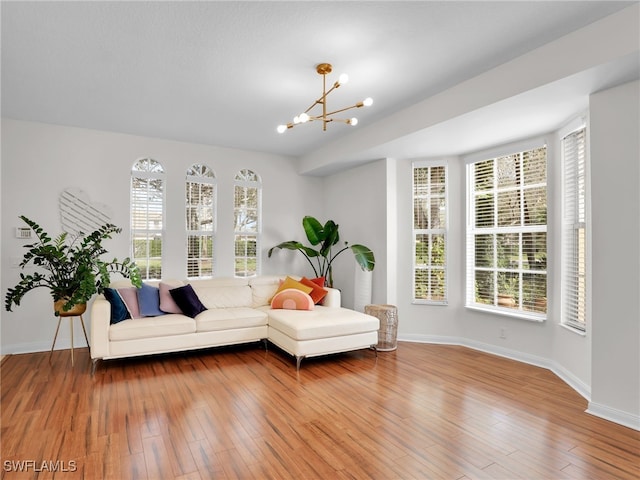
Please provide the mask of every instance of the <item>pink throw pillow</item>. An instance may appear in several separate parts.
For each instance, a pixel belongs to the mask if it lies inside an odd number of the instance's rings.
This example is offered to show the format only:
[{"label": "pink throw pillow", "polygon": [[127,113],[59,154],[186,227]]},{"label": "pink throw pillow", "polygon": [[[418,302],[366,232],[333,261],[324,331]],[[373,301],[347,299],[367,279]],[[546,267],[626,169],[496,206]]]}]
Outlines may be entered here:
[{"label": "pink throw pillow", "polygon": [[182,310],[179,307],[169,292],[170,289],[176,288],[176,285],[171,285],[161,282],[159,284],[160,310],[167,313],[172,313],[183,314]]},{"label": "pink throw pillow", "polygon": [[117,291],[125,305],[132,319],[142,318],[140,313],[138,301],[137,290],[135,287],[126,287],[122,288],[118,288]]}]

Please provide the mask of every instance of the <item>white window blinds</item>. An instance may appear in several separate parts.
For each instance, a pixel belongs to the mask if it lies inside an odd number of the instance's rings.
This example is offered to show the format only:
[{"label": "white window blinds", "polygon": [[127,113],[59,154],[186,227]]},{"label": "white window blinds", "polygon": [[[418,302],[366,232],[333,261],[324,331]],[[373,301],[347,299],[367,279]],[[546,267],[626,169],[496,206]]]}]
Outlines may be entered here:
[{"label": "white window blinds", "polygon": [[413,297],[414,303],[434,303],[447,304],[447,228],[448,224],[447,197],[447,167],[444,163],[432,162],[414,162],[413,167]]},{"label": "white window blinds", "polygon": [[157,160],[146,158],[137,161],[132,168],[131,181],[130,221],[132,238],[132,257],[139,269],[143,279],[160,279],[162,274],[162,255],[164,212],[164,171],[162,166]]},{"label": "white window blinds", "polygon": [[543,320],[546,315],[547,279],[547,205],[546,146],[474,162],[468,166],[469,199],[467,233],[467,305]]},{"label": "white window blinds", "polygon": [[261,184],[259,176],[251,170],[244,169],[236,174],[235,180],[234,195],[235,269],[235,276],[242,277],[250,277],[259,274],[259,249],[261,226]]},{"label": "white window blinds", "polygon": [[209,277],[214,275],[214,240],[216,223],[215,219],[216,197],[216,180],[213,171],[205,165],[195,164],[187,170],[186,181],[186,209],[185,214],[187,237],[187,278]]},{"label": "white window blinds", "polygon": [[586,188],[586,129],[582,128],[562,138],[563,174],[563,220],[562,239],[563,259],[562,282],[562,312],[561,317],[564,324],[582,331],[586,329],[586,300],[587,280],[586,249],[587,245]]}]

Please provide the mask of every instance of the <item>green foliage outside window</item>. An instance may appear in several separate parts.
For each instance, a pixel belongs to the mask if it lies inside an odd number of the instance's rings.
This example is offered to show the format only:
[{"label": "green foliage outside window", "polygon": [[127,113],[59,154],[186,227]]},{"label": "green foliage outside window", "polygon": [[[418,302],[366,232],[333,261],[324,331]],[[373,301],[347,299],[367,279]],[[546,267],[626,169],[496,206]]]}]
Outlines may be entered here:
[{"label": "green foliage outside window", "polygon": [[249,277],[257,274],[257,240],[256,236],[250,235],[236,235],[235,242],[235,275],[241,277]]}]

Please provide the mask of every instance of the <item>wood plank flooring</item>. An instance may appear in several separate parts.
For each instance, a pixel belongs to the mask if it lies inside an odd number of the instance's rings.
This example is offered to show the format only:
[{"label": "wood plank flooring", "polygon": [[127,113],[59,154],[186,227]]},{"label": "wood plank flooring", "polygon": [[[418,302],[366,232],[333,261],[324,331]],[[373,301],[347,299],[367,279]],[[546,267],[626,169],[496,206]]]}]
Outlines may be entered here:
[{"label": "wood plank flooring", "polygon": [[71,367],[69,350],[55,351],[50,365],[48,352],[5,357],[1,365],[1,479],[214,479],[640,479],[640,432],[585,414],[586,401],[551,372],[461,347],[400,342],[397,351],[374,353],[367,350],[303,361],[299,374],[291,357],[271,346],[267,352],[257,345],[103,362],[91,378],[88,349],[76,349],[75,367]]}]

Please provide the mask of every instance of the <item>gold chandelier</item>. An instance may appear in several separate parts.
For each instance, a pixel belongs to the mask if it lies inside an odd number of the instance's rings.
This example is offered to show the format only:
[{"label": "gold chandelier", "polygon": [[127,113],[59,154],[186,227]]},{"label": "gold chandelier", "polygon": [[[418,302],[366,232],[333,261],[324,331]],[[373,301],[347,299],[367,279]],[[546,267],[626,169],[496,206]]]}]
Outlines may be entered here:
[{"label": "gold chandelier", "polygon": [[[344,119],[332,118],[333,115],[339,113],[355,108],[372,105],[373,101],[370,97],[351,106],[328,112],[327,111],[327,96],[334,90],[348,82],[348,75],[342,74],[339,78],[327,92],[326,87],[326,75],[332,72],[332,65],[327,63],[321,63],[316,66],[316,70],[323,78],[323,92],[321,97],[317,99],[314,103],[301,114],[295,117],[291,123],[279,125],[276,130],[281,134],[297,125],[313,121],[322,121],[323,131],[326,131],[328,123],[335,121],[342,122],[352,126],[357,125],[358,121],[355,117]],[[316,105],[322,105],[322,112],[318,115],[313,115],[309,113]]]}]

